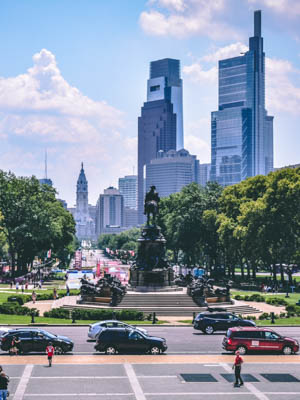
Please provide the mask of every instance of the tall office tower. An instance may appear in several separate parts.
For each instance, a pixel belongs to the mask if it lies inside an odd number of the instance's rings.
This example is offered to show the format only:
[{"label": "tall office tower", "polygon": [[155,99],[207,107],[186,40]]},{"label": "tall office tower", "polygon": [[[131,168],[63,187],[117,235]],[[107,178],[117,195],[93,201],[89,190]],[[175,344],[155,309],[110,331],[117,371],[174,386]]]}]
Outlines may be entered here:
[{"label": "tall office tower", "polygon": [[211,113],[211,179],[225,186],[237,183],[248,177],[260,174],[266,175],[273,170],[273,116],[268,116],[265,107],[265,54],[263,50],[263,39],[261,35],[261,11],[254,11],[254,36],[249,39],[249,50],[244,55],[219,61],[219,110]]},{"label": "tall office tower", "polygon": [[185,186],[193,182],[198,183],[198,172],[199,162],[194,155],[190,155],[188,151],[184,149],[178,151],[174,150],[170,150],[167,152],[160,151],[158,158],[154,159],[148,164],[146,166],[146,191],[153,185],[155,185],[160,197],[166,197],[172,194],[180,191]]},{"label": "tall office tower", "polygon": [[104,194],[100,194],[96,207],[96,231],[97,235],[104,233],[117,233],[121,232],[124,225],[124,200],[118,189],[111,187],[104,190]]},{"label": "tall office tower", "polygon": [[138,219],[140,224],[144,222],[143,208],[145,189],[145,166],[152,160],[156,158],[159,151],[180,150],[183,146],[183,122],[182,99],[182,81],[180,77],[180,61],[173,59],[163,59],[150,63],[150,78],[147,85],[147,101],[143,106],[141,110],[141,117],[138,118]]},{"label": "tall office tower", "polygon": [[129,175],[122,178],[119,178],[119,190],[122,195],[123,195],[124,201],[124,206],[133,209],[137,210],[137,175]]},{"label": "tall office tower", "polygon": [[209,163],[202,163],[204,164],[199,164],[198,175],[198,183],[202,186],[206,186],[206,185],[210,180],[211,164]]}]

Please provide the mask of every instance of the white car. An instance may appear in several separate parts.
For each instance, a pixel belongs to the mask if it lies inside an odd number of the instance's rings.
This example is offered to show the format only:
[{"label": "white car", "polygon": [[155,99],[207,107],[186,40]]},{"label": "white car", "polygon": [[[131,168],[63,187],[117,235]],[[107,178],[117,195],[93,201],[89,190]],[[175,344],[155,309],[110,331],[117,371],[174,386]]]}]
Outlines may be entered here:
[{"label": "white car", "polygon": [[148,334],[147,330],[142,328],[127,324],[123,322],[115,320],[106,320],[104,321],[98,322],[90,325],[89,328],[88,337],[91,339],[96,340],[98,335],[102,330],[104,328],[126,328],[139,331],[148,336]]}]

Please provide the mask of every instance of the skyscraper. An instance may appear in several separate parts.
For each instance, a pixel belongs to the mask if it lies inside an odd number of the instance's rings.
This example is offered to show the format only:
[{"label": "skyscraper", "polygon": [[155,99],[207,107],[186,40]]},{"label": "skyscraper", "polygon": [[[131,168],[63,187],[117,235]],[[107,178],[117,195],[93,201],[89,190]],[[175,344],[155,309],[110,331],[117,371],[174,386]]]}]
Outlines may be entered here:
[{"label": "skyscraper", "polygon": [[194,155],[190,155],[188,151],[184,149],[178,151],[174,150],[170,150],[167,152],[160,151],[158,158],[152,160],[146,167],[146,191],[153,185],[154,185],[159,193],[160,197],[165,197],[180,191],[185,186],[193,182],[198,182],[198,172],[199,162]]},{"label": "skyscraper", "polygon": [[113,187],[110,187],[104,190],[104,194],[100,194],[96,207],[96,231],[97,235],[104,233],[118,233],[125,229],[121,227],[125,226],[124,225],[124,201],[123,197],[117,189]]},{"label": "skyscraper", "polygon": [[263,39],[261,35],[261,11],[254,11],[254,36],[249,38],[249,50],[244,55],[219,61],[219,110],[211,113],[211,179],[225,186],[237,183],[246,178],[260,174],[266,175],[273,170],[273,116],[268,116],[265,107],[265,54],[263,50]]},{"label": "skyscraper", "polygon": [[133,209],[137,210],[137,175],[128,175],[122,178],[119,178],[119,190],[122,195],[123,195],[124,201],[124,206]]},{"label": "skyscraper", "polygon": [[141,109],[141,116],[138,120],[138,205],[139,223],[144,223],[143,209],[143,205],[145,189],[145,167],[151,160],[156,158],[159,151],[180,150],[183,146],[183,122],[182,99],[182,81],[180,77],[180,60],[168,59],[150,62],[150,78],[147,84],[147,101]]}]

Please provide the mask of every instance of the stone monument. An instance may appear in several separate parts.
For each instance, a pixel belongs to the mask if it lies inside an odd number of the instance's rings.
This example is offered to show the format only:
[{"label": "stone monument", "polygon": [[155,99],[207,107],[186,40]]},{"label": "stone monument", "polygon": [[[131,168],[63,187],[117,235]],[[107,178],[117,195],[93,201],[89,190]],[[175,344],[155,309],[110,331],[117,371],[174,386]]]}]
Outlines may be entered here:
[{"label": "stone monument", "polygon": [[161,232],[161,228],[157,226],[156,221],[159,210],[159,203],[160,199],[155,187],[156,186],[151,186],[150,190],[145,195],[144,213],[147,217],[147,222],[145,227],[141,231],[141,236],[138,240],[138,250],[136,259],[130,270],[130,285],[133,290],[144,291],[166,290],[172,288],[174,285],[174,275],[172,267],[168,265],[165,254],[165,247],[166,241]]}]

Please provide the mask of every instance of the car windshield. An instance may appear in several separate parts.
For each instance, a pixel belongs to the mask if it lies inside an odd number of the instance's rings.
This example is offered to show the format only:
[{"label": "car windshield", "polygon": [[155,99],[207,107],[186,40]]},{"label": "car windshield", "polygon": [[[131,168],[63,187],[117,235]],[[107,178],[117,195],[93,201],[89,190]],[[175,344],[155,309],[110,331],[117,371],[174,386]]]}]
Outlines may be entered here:
[{"label": "car windshield", "polygon": [[45,331],[41,331],[41,333],[47,337],[51,338],[52,339],[56,338],[57,336],[51,333]]}]

